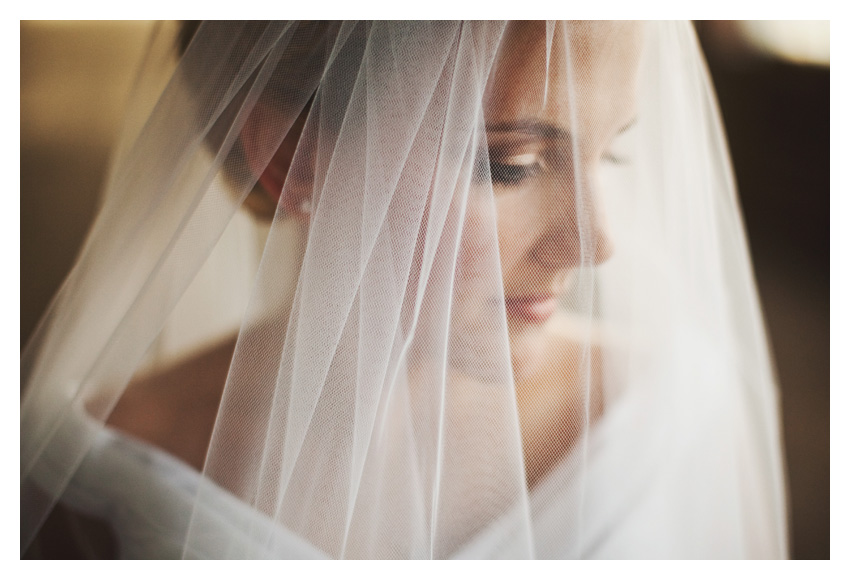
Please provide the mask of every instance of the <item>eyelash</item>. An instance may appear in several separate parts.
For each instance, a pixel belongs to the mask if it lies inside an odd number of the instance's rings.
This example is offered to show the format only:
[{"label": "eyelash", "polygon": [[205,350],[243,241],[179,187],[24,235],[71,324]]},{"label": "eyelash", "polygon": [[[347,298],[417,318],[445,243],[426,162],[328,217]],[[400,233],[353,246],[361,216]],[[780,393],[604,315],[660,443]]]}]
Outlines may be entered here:
[{"label": "eyelash", "polygon": [[630,162],[627,158],[609,153],[607,153],[602,156],[601,160],[615,165],[626,165]]},{"label": "eyelash", "polygon": [[528,164],[521,164],[501,163],[491,160],[490,165],[490,172],[492,183],[496,185],[508,187],[521,185],[524,182],[538,176],[543,172],[543,165],[538,161]]},{"label": "eyelash", "polygon": [[[538,156],[533,163],[505,163],[494,160],[491,153],[489,164],[490,181],[495,187],[520,187],[526,182],[539,176],[547,169]],[[606,153],[600,158],[603,162],[615,165],[629,165],[629,159],[612,153]],[[482,155],[477,161],[478,167],[475,172],[479,180],[483,180],[486,174],[483,170],[484,159]]]},{"label": "eyelash", "polygon": [[508,155],[490,148],[489,152],[481,151],[476,161],[476,180],[483,181],[487,179],[489,170],[489,181],[494,187],[509,188],[517,188],[546,172],[546,164],[539,154],[527,153]]}]

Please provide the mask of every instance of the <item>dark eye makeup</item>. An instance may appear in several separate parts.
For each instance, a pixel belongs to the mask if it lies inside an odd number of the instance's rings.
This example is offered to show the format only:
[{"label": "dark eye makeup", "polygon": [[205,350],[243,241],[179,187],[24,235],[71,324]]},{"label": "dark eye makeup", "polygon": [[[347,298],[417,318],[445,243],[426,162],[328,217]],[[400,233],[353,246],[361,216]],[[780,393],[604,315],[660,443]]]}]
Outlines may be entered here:
[{"label": "dark eye makeup", "polygon": [[525,153],[521,154],[502,157],[496,156],[490,156],[490,175],[493,185],[508,187],[520,185],[527,180],[540,176],[546,170],[545,163],[536,153]]},{"label": "dark eye makeup", "polygon": [[[548,172],[559,172],[566,171],[570,174],[573,161],[570,152],[569,141],[562,139],[554,140],[522,139],[516,142],[511,141],[491,143],[488,150],[481,150],[476,161],[475,172],[476,180],[482,182],[488,179],[495,188],[519,188],[528,185],[532,180],[542,177]],[[618,136],[599,159],[602,163],[619,166],[624,166],[630,163],[628,155],[623,153],[626,148],[622,147]]]}]

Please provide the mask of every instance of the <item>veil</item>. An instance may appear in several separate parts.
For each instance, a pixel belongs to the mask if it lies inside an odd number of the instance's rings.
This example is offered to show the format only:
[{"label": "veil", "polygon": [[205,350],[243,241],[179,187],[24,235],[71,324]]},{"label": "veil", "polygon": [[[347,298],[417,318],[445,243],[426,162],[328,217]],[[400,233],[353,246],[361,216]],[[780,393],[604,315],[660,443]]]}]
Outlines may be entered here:
[{"label": "veil", "polygon": [[107,523],[124,557],[261,558],[781,558],[788,554],[777,393],[718,111],[694,34],[687,23],[567,22],[207,22],[194,31],[160,96],[124,131],[97,218],[77,262],[23,353],[21,421],[21,552],[27,550],[57,504]]}]

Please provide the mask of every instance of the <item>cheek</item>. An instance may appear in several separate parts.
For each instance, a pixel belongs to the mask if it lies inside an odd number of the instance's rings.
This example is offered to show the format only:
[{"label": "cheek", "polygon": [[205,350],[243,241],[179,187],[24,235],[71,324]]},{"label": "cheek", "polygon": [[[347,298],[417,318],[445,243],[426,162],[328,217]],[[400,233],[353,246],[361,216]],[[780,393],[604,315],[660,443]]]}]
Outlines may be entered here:
[{"label": "cheek", "polygon": [[530,250],[536,236],[538,225],[532,217],[535,213],[534,208],[523,202],[522,196],[513,196],[509,194],[500,198],[497,194],[496,202],[498,238],[502,270],[507,287],[509,282],[522,268],[523,260]]},{"label": "cheek", "polygon": [[495,270],[494,257],[492,253],[492,236],[494,227],[493,216],[487,203],[477,200],[475,195],[471,195],[466,209],[459,249],[458,276],[467,289],[480,285],[485,288],[490,282],[489,278]]}]

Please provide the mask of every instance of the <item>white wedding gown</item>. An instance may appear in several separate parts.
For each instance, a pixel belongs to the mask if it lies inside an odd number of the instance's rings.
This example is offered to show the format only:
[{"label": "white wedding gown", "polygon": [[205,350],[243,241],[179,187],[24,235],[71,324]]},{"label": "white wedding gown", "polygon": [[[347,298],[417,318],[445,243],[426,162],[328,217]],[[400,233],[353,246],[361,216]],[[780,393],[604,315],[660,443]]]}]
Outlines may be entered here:
[{"label": "white wedding gown", "polygon": [[[109,524],[123,558],[514,558],[780,558],[788,556],[777,393],[718,113],[694,32],[688,23],[551,22],[547,23],[209,23],[202,24],[142,127],[130,132],[106,189],[104,206],[81,257],[22,359],[21,462],[21,552],[25,552],[56,502]],[[134,377],[152,376],[238,332],[203,473],[148,443],[103,426]],[[279,205],[275,220],[261,227],[241,205],[259,185]],[[576,335],[555,343],[542,320],[554,321],[559,299],[561,315],[577,320]],[[548,349],[546,365],[516,363]],[[178,418],[198,410],[188,404],[169,407]],[[196,402],[189,390],[165,404]]]},{"label": "white wedding gown", "polygon": [[[750,470],[751,481],[742,485],[736,471],[728,470],[729,461],[755,466],[755,449],[740,444],[752,435],[734,432],[729,428],[740,423],[724,419],[744,408],[739,379],[702,356],[702,364],[692,355],[708,348],[692,341],[675,354],[692,376],[712,379],[694,381],[705,386],[700,397],[689,397],[687,411],[679,405],[677,419],[689,425],[687,440],[675,440],[642,419],[640,410],[654,401],[650,393],[676,393],[659,375],[649,385],[632,385],[623,399],[611,406],[595,426],[586,442],[581,442],[529,493],[536,558],[651,558],[777,558],[785,555],[776,552],[778,538],[768,497],[742,495],[742,490],[759,489],[757,469]],[[116,537],[120,558],[182,558],[190,519],[210,542],[194,546],[185,556],[193,558],[244,557],[302,559],[330,557],[268,517],[261,520],[270,541],[260,547],[232,522],[257,516],[252,508],[225,490],[205,481],[206,500],[193,514],[194,499],[203,478],[193,467],[154,446],[89,420],[80,411],[75,428],[89,430],[96,441],[65,490],[62,501],[73,510],[108,522]],[[513,518],[497,519],[456,553],[457,558],[496,558],[512,532]],[[582,536],[573,543],[558,542],[576,527],[575,517],[581,517]],[[586,479],[575,482],[569,474],[587,456]],[[571,509],[578,494],[583,494],[583,509],[579,516]],[[608,437],[608,433],[620,433],[629,428],[636,437]],[[736,401],[736,408],[720,408],[731,400]]]}]

